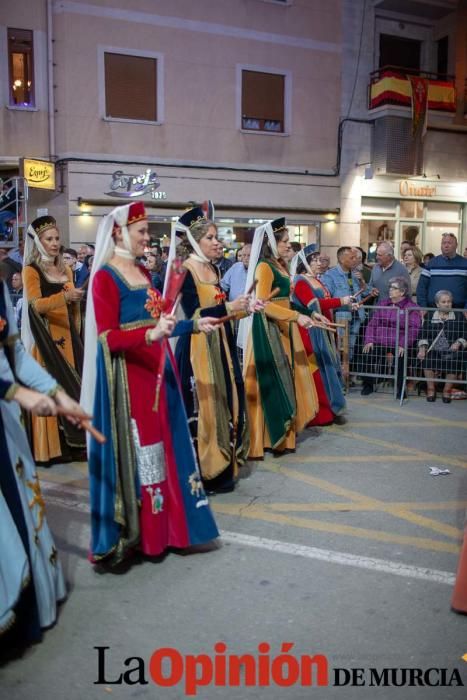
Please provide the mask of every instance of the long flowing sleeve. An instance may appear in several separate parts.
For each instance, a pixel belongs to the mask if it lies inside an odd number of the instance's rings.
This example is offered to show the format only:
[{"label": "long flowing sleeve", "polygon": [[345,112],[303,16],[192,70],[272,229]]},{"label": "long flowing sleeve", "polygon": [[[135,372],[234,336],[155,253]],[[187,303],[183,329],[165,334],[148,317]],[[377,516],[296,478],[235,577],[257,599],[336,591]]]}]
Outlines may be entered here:
[{"label": "long flowing sleeve", "polygon": [[[80,333],[81,325],[81,302],[80,301],[76,302],[71,302],[71,314],[76,330]],[[71,269],[67,268],[66,272],[69,280],[67,284],[67,288],[74,288],[75,286],[73,280],[73,274]]]},{"label": "long flowing sleeve", "polygon": [[16,388],[17,385],[13,382],[0,378],[0,399],[10,400],[9,392]]},{"label": "long flowing sleeve", "polygon": [[13,352],[14,356],[13,363],[16,379],[26,386],[44,393],[51,393],[57,389],[57,382],[47,373],[25,349],[19,338],[15,314],[7,288],[5,283],[3,287],[9,331],[9,338],[13,347]]},{"label": "long flowing sleeve", "polygon": [[329,298],[317,298],[311,286],[303,279],[299,279],[295,285],[295,294],[299,300],[313,311],[328,311],[342,306],[341,300],[339,297]]},{"label": "long flowing sleeve", "polygon": [[65,290],[46,297],[42,297],[39,274],[32,266],[28,265],[23,270],[23,283],[28,299],[28,303],[32,304],[39,314],[45,315],[49,312],[67,305],[65,297]]},{"label": "long flowing sleeve", "polygon": [[[274,277],[273,272],[267,263],[260,262],[257,266],[255,272],[255,279],[257,280],[256,295],[258,299],[263,300],[268,298],[273,288]],[[268,318],[279,321],[297,321],[299,313],[287,307],[281,306],[271,301],[266,304],[264,312]]]}]

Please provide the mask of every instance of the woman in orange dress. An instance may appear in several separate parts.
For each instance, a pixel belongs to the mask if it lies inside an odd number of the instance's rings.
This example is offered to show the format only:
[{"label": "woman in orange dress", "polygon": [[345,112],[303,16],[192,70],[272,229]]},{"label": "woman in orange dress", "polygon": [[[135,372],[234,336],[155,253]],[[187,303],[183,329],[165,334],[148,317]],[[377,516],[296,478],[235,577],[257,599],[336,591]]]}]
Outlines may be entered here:
[{"label": "woman in orange dress", "polygon": [[[60,251],[60,234],[55,219],[49,215],[35,219],[28,228],[25,244],[25,266],[23,270],[24,299],[23,304],[22,339],[27,351],[48,371],[73,399],[79,401],[82,368],[83,348],[79,333],[80,327],[80,301],[84,292],[74,288],[71,270],[64,264]],[[54,463],[81,460],[85,459],[85,441],[83,431],[68,421],[55,417],[32,416],[30,435],[35,462],[43,466],[50,466]]]}]

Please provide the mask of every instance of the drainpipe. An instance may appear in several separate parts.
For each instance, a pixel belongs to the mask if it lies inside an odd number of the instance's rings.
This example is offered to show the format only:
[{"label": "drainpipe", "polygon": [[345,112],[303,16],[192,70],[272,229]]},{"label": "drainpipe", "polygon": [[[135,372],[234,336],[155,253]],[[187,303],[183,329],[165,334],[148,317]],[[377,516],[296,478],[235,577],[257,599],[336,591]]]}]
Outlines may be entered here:
[{"label": "drainpipe", "polygon": [[455,67],[456,89],[457,95],[456,114],[454,119],[454,123],[459,124],[465,124],[465,91],[467,72],[467,0],[459,0],[456,21],[457,26],[456,33],[456,48]]},{"label": "drainpipe", "polygon": [[55,113],[54,90],[53,69],[54,65],[53,60],[53,23],[52,19],[53,11],[52,4],[53,0],[46,0],[47,10],[47,67],[48,89],[48,125],[49,147],[49,156],[52,161],[55,157]]}]

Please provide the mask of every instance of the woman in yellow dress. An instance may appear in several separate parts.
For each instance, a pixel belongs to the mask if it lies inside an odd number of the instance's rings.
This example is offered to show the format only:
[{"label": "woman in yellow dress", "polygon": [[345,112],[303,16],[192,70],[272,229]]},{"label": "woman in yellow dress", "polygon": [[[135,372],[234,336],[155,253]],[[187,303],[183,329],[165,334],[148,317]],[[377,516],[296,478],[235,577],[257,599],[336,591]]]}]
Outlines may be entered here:
[{"label": "woman in yellow dress", "polygon": [[[60,234],[55,219],[50,216],[42,216],[33,221],[28,228],[25,244],[25,265],[23,272],[24,299],[23,304],[22,339],[27,351],[48,371],[73,399],[79,401],[82,369],[83,349],[79,333],[80,327],[80,301],[84,292],[74,287],[71,269],[65,266],[61,254]],[[54,463],[85,459],[85,440],[83,431],[64,419],[53,417],[31,416],[30,437],[35,461],[43,466],[50,466]]]},{"label": "woman in yellow dress", "polygon": [[[231,323],[223,323],[211,335],[200,334],[178,338],[175,354],[180,373],[182,389],[191,432],[198,456],[203,483],[208,494],[233,491],[238,475],[238,469],[246,460],[249,447],[249,433],[246,418],[244,388]],[[187,319],[207,316],[220,318],[230,313],[248,309],[248,295],[242,295],[232,302],[226,302],[226,295],[220,287],[218,273],[211,261],[217,259],[219,252],[216,226],[200,206],[182,214],[179,221],[186,235],[186,242],[183,247],[188,256],[183,264],[187,273],[182,289],[181,307]]]},{"label": "woman in yellow dress", "polygon": [[256,297],[266,302],[274,291],[274,296],[265,306],[264,311],[253,315],[252,320],[246,319],[238,334],[245,350],[244,361],[244,372],[249,424],[251,433],[249,459],[263,459],[265,450],[272,450],[276,455],[295,450],[296,437],[315,416],[319,406],[316,390],[298,326],[309,328],[314,324],[310,317],[292,309],[290,301],[291,281],[286,260],[289,256],[290,247],[285,218],[281,218],[256,229],[251,252],[246,285],[248,289],[252,282],[256,280]]}]

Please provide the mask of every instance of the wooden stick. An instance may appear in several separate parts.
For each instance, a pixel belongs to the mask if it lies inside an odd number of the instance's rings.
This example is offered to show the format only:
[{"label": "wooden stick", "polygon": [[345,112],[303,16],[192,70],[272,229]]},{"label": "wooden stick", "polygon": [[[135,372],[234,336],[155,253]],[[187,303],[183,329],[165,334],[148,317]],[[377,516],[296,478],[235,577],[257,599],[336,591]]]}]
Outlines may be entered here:
[{"label": "wooden stick", "polygon": [[343,323],[330,322],[327,324],[324,325],[328,325],[334,328],[345,328],[347,324]]},{"label": "wooden stick", "polygon": [[316,323],[315,323],[310,327],[313,328],[317,328],[325,330],[333,333],[337,333],[337,331],[335,328],[331,327],[326,324]]},{"label": "wooden stick", "polygon": [[[220,325],[228,321],[234,320],[238,318],[238,315],[244,313],[243,311],[238,311],[222,317],[216,319],[215,323]],[[262,301],[267,302],[271,300],[280,293],[280,289],[276,286],[271,292],[266,299]]]},{"label": "wooden stick", "polygon": [[66,418],[73,417],[78,419],[82,428],[86,431],[90,433],[99,444],[104,444],[106,441],[106,437],[91,424],[92,417],[83,412],[67,410],[59,406],[56,407],[57,414]]},{"label": "wooden stick", "polygon": [[251,294],[255,291],[258,281],[257,279],[254,279],[249,289],[245,292],[247,296]]},{"label": "wooden stick", "polygon": [[83,429],[90,433],[91,436],[100,444],[104,444],[107,440],[105,436],[93,426],[89,420],[82,420],[80,423]]},{"label": "wooden stick", "polygon": [[[158,411],[159,407],[160,395],[161,388],[165,363],[165,359],[167,348],[168,340],[165,336],[161,345],[161,360],[157,375],[156,384],[156,393],[155,397],[154,410]],[[174,315],[176,313],[177,309],[182,297],[182,293],[179,293],[174,303],[170,312],[170,315]]]}]

